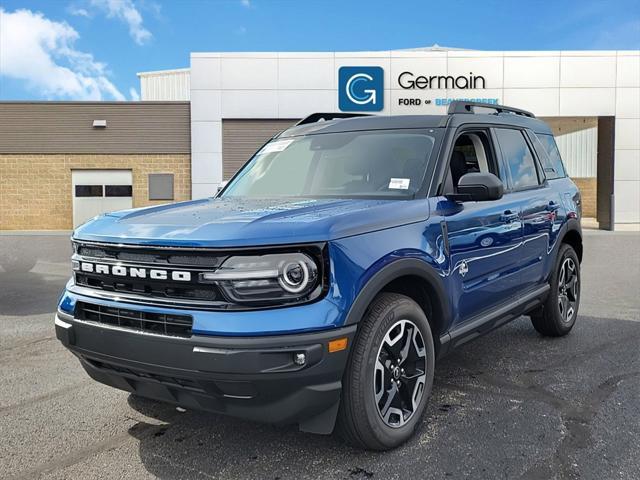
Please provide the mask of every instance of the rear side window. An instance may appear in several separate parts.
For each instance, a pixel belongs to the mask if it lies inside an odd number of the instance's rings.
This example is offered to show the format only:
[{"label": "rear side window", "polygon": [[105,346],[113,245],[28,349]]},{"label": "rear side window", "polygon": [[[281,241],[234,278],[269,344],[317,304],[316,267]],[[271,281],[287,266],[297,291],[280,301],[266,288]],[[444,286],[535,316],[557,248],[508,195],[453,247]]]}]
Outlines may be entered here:
[{"label": "rear side window", "polygon": [[566,174],[558,148],[553,135],[547,134],[540,134],[536,133],[535,136],[539,141],[534,143],[536,149],[544,169],[546,178],[549,179],[561,178],[566,176]]},{"label": "rear side window", "polygon": [[534,158],[524,137],[523,132],[513,129],[500,129],[496,129],[496,134],[502,154],[509,172],[514,190],[519,190],[534,187],[539,185],[539,180]]}]

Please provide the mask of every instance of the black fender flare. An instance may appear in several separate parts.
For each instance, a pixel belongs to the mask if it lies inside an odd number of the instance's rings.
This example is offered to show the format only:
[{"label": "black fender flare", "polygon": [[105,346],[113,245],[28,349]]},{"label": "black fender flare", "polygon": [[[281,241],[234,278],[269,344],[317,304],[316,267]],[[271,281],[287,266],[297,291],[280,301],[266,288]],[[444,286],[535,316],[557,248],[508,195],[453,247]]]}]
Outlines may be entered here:
[{"label": "black fender flare", "polygon": [[570,218],[566,221],[565,226],[565,230],[563,233],[563,237],[570,231],[576,231],[582,239],[582,229],[581,224],[579,219],[575,218]]},{"label": "black fender flare", "polygon": [[357,323],[361,320],[372,301],[388,283],[396,279],[406,276],[417,276],[424,280],[429,288],[430,293],[436,298],[432,298],[433,316],[439,316],[440,331],[432,333],[435,340],[450,327],[450,311],[449,300],[441,277],[434,268],[422,260],[415,258],[404,258],[393,261],[375,273],[359,292],[346,317],[345,326]]},{"label": "black fender flare", "polygon": [[[580,244],[583,245],[583,237],[581,224],[579,219],[575,218],[569,218],[562,227],[557,237],[557,245],[554,246],[554,250],[558,250],[561,243],[563,243],[568,234],[575,232],[578,236],[580,240]],[[583,253],[582,251],[577,253],[581,262]]]}]

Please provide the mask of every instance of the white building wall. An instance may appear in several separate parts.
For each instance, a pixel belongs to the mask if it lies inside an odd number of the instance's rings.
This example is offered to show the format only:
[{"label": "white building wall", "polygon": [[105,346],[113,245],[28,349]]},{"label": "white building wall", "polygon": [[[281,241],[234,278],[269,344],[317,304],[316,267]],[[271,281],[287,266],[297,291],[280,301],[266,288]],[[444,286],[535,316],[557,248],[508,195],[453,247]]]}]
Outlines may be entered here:
[{"label": "white building wall", "polygon": [[[498,98],[500,103],[527,109],[542,117],[616,116],[615,165],[616,223],[640,223],[640,51],[556,51],[534,52],[438,51],[412,51],[297,53],[191,53],[192,150],[193,198],[211,195],[222,180],[221,122],[223,118],[266,118],[278,119],[299,118],[316,111],[338,111],[337,75],[340,66],[381,66],[385,75],[385,104],[381,114],[416,114],[445,113],[445,107],[434,105],[398,106],[398,98],[434,98],[463,97]],[[425,75],[455,75],[472,73],[486,77],[486,89],[472,90],[402,90],[397,83],[398,74],[406,70]]]},{"label": "white building wall", "polygon": [[618,52],[616,70],[616,88],[615,159],[614,188],[615,196],[615,223],[640,223],[640,52]]},{"label": "white building wall", "polygon": [[141,100],[146,101],[188,101],[190,98],[190,70],[187,68],[152,72],[143,72],[137,74],[140,79],[141,93]]},{"label": "white building wall", "polygon": [[597,177],[598,117],[543,117],[554,133],[556,141],[568,174],[574,178],[582,178]]},{"label": "white building wall", "polygon": [[590,127],[590,128],[556,136],[556,141],[568,174],[572,177],[582,178],[597,177],[597,127]]}]

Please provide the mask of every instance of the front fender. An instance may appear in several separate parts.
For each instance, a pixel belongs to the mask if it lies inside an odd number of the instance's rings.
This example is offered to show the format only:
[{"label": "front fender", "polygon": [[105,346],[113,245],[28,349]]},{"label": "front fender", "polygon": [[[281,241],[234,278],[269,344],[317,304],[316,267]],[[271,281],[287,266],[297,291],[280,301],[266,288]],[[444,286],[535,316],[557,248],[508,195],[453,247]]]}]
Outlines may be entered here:
[{"label": "front fender", "polygon": [[[439,318],[448,318],[450,310],[448,298],[445,291],[442,279],[435,269],[423,260],[416,258],[399,258],[385,263],[385,266],[372,275],[365,285],[360,290],[346,317],[345,325],[350,325],[359,322],[362,318],[366,310],[376,296],[383,290],[386,285],[399,278],[407,276],[419,277],[424,283],[430,293],[435,316]],[[437,334],[442,332],[433,332]]]}]

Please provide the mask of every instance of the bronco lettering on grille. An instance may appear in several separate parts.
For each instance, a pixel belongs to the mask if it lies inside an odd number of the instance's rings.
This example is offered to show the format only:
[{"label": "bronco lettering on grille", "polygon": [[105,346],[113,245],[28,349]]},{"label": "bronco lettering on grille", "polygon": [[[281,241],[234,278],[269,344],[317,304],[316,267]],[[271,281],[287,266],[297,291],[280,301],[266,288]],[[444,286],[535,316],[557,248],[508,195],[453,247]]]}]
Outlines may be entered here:
[{"label": "bronco lettering on grille", "polygon": [[130,267],[118,265],[95,264],[87,262],[80,262],[78,267],[81,272],[102,274],[133,278],[148,278],[156,280],[165,280],[170,279],[174,281],[182,281],[187,282],[191,281],[191,272],[185,271],[170,271],[159,269],[150,269],[139,267]]}]

